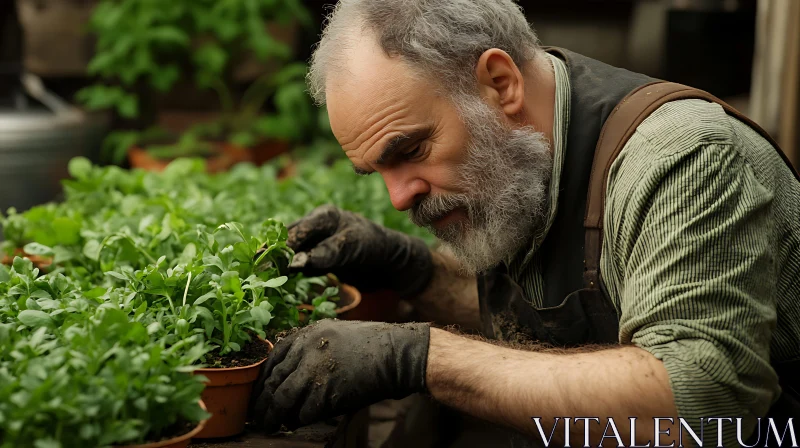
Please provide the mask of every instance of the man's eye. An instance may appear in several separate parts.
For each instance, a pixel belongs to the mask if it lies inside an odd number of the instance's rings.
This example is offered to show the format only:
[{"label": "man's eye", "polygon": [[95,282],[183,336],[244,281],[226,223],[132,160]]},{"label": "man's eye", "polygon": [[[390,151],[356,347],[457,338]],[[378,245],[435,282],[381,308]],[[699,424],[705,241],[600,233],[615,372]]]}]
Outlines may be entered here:
[{"label": "man's eye", "polygon": [[405,153],[405,158],[407,159],[411,159],[417,156],[421,151],[421,146],[416,146],[415,148],[410,151]]}]

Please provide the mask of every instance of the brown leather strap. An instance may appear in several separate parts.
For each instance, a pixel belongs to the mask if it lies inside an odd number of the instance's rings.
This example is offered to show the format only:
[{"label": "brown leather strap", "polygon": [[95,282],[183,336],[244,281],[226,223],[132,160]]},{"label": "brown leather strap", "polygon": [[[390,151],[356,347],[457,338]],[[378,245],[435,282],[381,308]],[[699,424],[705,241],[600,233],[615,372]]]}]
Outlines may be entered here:
[{"label": "brown leather strap", "polygon": [[754,122],[720,99],[704,91],[675,83],[658,81],[642,86],[632,92],[621,101],[607,119],[601,132],[596,148],[590,177],[584,225],[586,230],[585,239],[585,266],[584,279],[585,287],[592,289],[600,288],[599,266],[602,247],[603,225],[607,180],[612,164],[641,123],[653,112],[668,102],[687,99],[701,99],[718,104],[723,107],[727,114],[731,115],[753,128],[775,148],[799,181],[800,177],[774,139],[764,130]]}]

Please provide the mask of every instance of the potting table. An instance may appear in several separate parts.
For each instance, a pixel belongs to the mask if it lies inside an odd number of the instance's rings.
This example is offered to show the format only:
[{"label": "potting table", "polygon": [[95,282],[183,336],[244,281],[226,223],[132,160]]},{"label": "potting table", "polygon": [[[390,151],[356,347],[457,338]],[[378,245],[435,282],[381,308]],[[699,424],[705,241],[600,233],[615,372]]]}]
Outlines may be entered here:
[{"label": "potting table", "polygon": [[266,435],[253,431],[247,431],[239,436],[223,440],[196,440],[191,443],[189,448],[289,448],[293,447],[302,448],[341,448],[366,447],[366,433],[364,432],[369,415],[366,410],[347,417],[341,417],[329,421],[302,427],[293,432],[270,435]]},{"label": "potting table", "polygon": [[193,441],[189,448],[286,448],[290,447],[307,448],[323,448],[329,440],[333,440],[337,427],[323,423],[300,428],[296,432],[269,436],[254,432],[247,432],[239,436],[221,441]]}]

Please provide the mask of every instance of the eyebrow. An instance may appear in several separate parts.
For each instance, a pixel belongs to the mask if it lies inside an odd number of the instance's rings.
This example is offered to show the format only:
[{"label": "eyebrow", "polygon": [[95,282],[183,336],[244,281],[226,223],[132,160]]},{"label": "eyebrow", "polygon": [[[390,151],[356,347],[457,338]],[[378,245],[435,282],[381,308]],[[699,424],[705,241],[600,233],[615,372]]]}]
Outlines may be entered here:
[{"label": "eyebrow", "polygon": [[[396,136],[389,141],[381,152],[381,154],[374,164],[383,165],[391,162],[398,152],[403,149],[430,136],[431,130],[430,126],[413,130]],[[353,165],[353,169],[356,174],[362,176],[371,174],[373,172],[365,170]]]},{"label": "eyebrow", "polygon": [[397,152],[410,146],[414,143],[424,139],[428,136],[430,132],[429,128],[419,128],[407,133],[401,134],[390,140],[384,148],[379,157],[375,163],[381,165],[388,163],[396,156]]},{"label": "eyebrow", "polygon": [[353,164],[353,169],[356,174],[360,176],[366,176],[370,174],[371,174],[371,172],[364,170],[354,165]]}]

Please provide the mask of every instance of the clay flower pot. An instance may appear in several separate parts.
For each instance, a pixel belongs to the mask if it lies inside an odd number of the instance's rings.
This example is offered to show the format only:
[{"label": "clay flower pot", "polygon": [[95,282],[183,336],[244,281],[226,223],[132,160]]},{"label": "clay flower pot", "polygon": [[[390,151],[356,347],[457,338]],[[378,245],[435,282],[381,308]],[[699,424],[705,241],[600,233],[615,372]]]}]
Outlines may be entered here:
[{"label": "clay flower pot", "polygon": [[342,318],[350,320],[385,322],[393,322],[398,321],[398,316],[403,313],[400,308],[402,297],[396,292],[388,289],[371,292],[362,292],[362,302],[358,307],[347,312]]},{"label": "clay flower pot", "polygon": [[13,256],[4,255],[2,259],[2,264],[12,266],[14,257],[18,256],[29,259],[37,269],[43,270],[49,267],[52,263],[52,258],[33,255],[28,254],[24,252],[22,248],[17,248],[14,252]]},{"label": "clay flower pot", "polygon": [[[361,293],[354,287],[344,284],[339,284],[339,299],[338,306],[335,310],[337,318],[355,320],[348,316],[361,304]],[[312,305],[306,304],[297,305],[297,309],[312,311],[316,308]],[[305,322],[308,315],[302,312],[300,315],[301,322]]]},{"label": "clay flower pot", "polygon": [[240,148],[229,143],[223,144],[230,150],[246,151],[250,153],[254,164],[260,166],[278,156],[288,152],[291,148],[291,144],[289,142],[277,140],[264,140],[248,148]]},{"label": "clay flower pot", "polygon": [[[203,420],[191,431],[183,435],[162,441],[137,445],[130,445],[119,447],[117,448],[187,448],[192,438],[194,437],[203,430],[208,420]],[[202,400],[199,403],[204,410],[207,410],[206,406]]]},{"label": "clay flower pot", "polygon": [[[218,438],[234,436],[244,431],[253,385],[260,373],[260,367],[269,358],[264,358],[263,360],[245,367],[221,368],[204,368],[195,370],[194,373],[205,376],[208,380],[202,395],[202,399],[212,416],[206,424],[204,429],[193,437],[198,438]],[[261,340],[269,346],[270,353],[274,346],[269,341]]]},{"label": "clay flower pot", "polygon": [[[227,144],[216,144],[217,152],[216,154],[206,159],[206,170],[210,173],[217,173],[226,171],[235,165],[242,162],[252,162],[252,156],[250,151],[241,149]],[[164,170],[172,160],[166,159],[158,159],[149,154],[147,150],[136,146],[128,149],[128,158],[132,168],[139,168],[147,171],[160,172]]]}]

